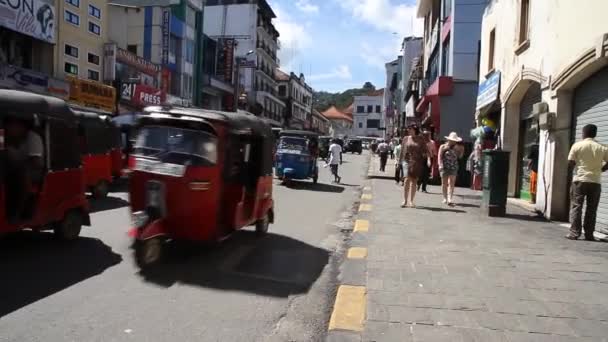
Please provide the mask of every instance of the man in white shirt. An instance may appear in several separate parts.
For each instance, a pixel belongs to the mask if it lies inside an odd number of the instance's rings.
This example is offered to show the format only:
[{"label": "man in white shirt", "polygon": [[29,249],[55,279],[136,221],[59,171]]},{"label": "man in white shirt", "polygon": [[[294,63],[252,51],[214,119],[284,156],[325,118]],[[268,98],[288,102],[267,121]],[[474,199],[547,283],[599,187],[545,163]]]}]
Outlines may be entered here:
[{"label": "man in white shirt", "polygon": [[6,140],[8,179],[10,179],[8,191],[13,206],[12,211],[12,220],[16,220],[20,219],[24,212],[27,199],[30,194],[31,185],[40,183],[44,166],[44,147],[41,137],[30,129],[28,127],[27,123],[21,120],[10,118],[5,121],[6,133]]},{"label": "man in white shirt", "polygon": [[330,157],[329,164],[332,174],[334,177],[334,182],[340,184],[341,178],[338,174],[338,168],[342,163],[342,147],[338,143],[338,142],[335,138],[329,148],[329,155]]},{"label": "man in white shirt", "polygon": [[384,172],[385,170],[388,157],[389,150],[389,146],[384,140],[379,144],[377,149],[380,157],[380,171]]}]

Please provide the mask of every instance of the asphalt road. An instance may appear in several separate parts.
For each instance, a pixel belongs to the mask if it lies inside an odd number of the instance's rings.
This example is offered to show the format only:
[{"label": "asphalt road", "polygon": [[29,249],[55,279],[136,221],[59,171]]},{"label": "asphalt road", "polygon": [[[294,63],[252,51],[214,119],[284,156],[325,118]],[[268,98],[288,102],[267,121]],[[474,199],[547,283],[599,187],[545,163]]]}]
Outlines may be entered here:
[{"label": "asphalt road", "polygon": [[92,227],[83,229],[82,239],[68,245],[54,240],[51,234],[21,234],[0,239],[0,341],[313,341],[320,341],[324,336],[335,294],[337,269],[342,255],[343,234],[340,229],[347,221],[360,192],[366,163],[364,156],[345,155],[345,163],[341,169],[343,185],[330,185],[329,169],[321,168],[320,184],[316,186],[309,182],[296,183],[290,188],[275,184],[276,222],[267,238],[257,239],[250,229],[238,233],[219,246],[175,246],[158,269],[144,274],[135,266],[127,232],[130,223],[127,194],[118,189],[106,201],[93,203]]}]

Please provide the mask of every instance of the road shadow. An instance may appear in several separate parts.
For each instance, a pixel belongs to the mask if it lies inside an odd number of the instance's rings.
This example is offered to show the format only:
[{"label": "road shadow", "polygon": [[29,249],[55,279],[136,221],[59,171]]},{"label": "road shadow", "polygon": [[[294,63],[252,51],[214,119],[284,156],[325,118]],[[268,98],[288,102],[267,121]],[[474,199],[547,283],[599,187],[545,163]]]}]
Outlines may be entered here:
[{"label": "road shadow", "polygon": [[252,231],[242,231],[234,234],[232,238],[217,247],[199,246],[198,252],[191,245],[187,252],[171,246],[163,263],[149,270],[141,270],[140,275],[144,280],[165,287],[169,287],[176,283],[180,283],[208,288],[230,291],[239,291],[274,297],[287,297],[291,295],[306,293],[318,278],[329,261],[329,252],[283,235],[271,234],[259,239]]},{"label": "road shadow", "polygon": [[435,212],[443,212],[462,213],[466,213],[466,211],[464,210],[457,209],[451,208],[431,207],[422,206],[418,206],[414,209],[418,209],[425,210]]},{"label": "road shadow", "polygon": [[319,192],[336,193],[341,193],[345,190],[344,186],[333,185],[331,184],[319,183],[315,184],[311,182],[305,182],[295,181],[291,180],[289,185],[286,185],[288,188],[296,190],[303,190]]},{"label": "road shadow", "polygon": [[480,208],[480,205],[476,204],[460,203],[456,203],[455,205],[456,207],[469,208]]},{"label": "road shadow", "polygon": [[526,221],[535,222],[548,222],[548,220],[542,216],[538,214],[534,215],[524,214],[514,214],[506,213],[505,218],[516,220]]},{"label": "road shadow", "polygon": [[0,241],[0,273],[2,277],[0,284],[0,318],[10,313],[101,273],[107,269],[118,264],[122,261],[121,255],[113,252],[111,248],[98,239],[82,238],[72,242],[65,242],[56,239],[52,233],[21,232],[3,237]]},{"label": "road shadow", "polygon": [[129,206],[129,202],[121,198],[112,196],[108,196],[105,198],[100,199],[96,199],[88,195],[87,197],[89,201],[90,209],[90,213],[93,213],[105,211],[117,209]]}]

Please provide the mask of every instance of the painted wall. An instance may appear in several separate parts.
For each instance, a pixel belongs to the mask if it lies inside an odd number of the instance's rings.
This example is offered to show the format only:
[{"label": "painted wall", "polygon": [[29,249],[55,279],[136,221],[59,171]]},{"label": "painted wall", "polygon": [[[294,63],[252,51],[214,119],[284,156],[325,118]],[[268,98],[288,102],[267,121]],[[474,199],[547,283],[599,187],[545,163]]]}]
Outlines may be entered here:
[{"label": "painted wall", "polygon": [[[558,219],[566,219],[568,211],[567,194],[568,178],[566,163],[566,157],[571,143],[571,107],[572,91],[576,85],[586,77],[582,75],[558,91],[552,88],[550,82],[554,79],[583,53],[597,46],[601,41],[601,36],[608,31],[608,22],[602,17],[608,10],[608,1],[592,1],[593,5],[582,6],[580,1],[562,1],[556,0],[530,1],[529,46],[517,54],[519,26],[519,0],[492,0],[485,10],[482,27],[482,47],[480,68],[481,82],[489,70],[489,37],[492,29],[496,29],[495,54],[495,69],[501,71],[501,80],[502,124],[504,133],[501,138],[504,149],[518,151],[519,103],[527,87],[530,82],[539,82],[543,90],[542,99],[557,116],[556,130],[550,134],[541,130],[539,170],[543,173],[539,177],[537,204],[537,210],[546,211],[546,216]],[[517,174],[517,153],[512,153],[509,181],[510,194],[515,192],[515,181]]]},{"label": "painted wall", "polygon": [[484,9],[488,0],[453,0],[453,10],[452,27],[450,37],[450,52],[451,56],[450,60],[449,75],[458,80],[477,81],[479,40],[481,35],[481,25]]}]

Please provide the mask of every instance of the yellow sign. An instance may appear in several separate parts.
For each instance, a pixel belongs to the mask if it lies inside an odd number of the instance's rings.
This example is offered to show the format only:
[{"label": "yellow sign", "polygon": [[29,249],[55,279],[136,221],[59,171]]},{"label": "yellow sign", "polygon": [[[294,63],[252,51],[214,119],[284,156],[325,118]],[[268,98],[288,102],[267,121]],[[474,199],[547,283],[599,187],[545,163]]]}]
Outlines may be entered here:
[{"label": "yellow sign", "polygon": [[69,98],[70,102],[86,107],[94,108],[114,113],[116,104],[116,91],[114,87],[108,86],[94,81],[84,80],[73,77],[67,77],[70,84],[70,94]]}]

